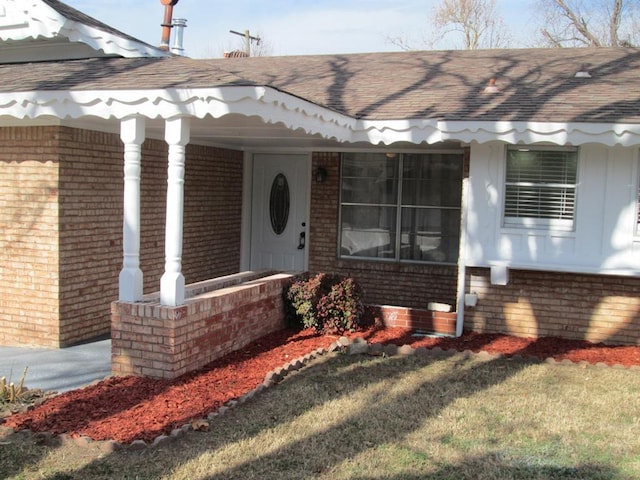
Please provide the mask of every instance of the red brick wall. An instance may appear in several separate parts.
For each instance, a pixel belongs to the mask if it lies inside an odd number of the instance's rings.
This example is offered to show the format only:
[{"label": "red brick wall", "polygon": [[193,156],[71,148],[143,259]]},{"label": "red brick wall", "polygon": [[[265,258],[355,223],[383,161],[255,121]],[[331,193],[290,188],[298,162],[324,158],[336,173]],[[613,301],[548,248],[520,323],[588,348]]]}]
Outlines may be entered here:
[{"label": "red brick wall", "polygon": [[429,302],[449,303],[455,309],[457,266],[389,263],[383,262],[339,259],[337,255],[338,247],[340,176],[340,153],[314,153],[312,172],[319,166],[326,168],[328,173],[327,180],[323,183],[312,183],[311,206],[309,269],[314,272],[335,272],[350,275],[361,283],[365,291],[365,302],[373,304],[397,305],[425,309]]},{"label": "red brick wall", "polygon": [[278,274],[202,293],[198,296],[189,295],[185,305],[174,307],[161,306],[157,303],[136,304],[114,301],[111,306],[113,322],[112,341],[112,372],[121,376],[130,374],[172,379],[202,367],[219,358],[267,334],[284,327],[284,313],[282,292],[291,275]]},{"label": "red brick wall", "polygon": [[60,296],[59,319],[60,328],[59,345],[65,346],[109,332],[109,304],[118,294],[118,276],[122,263],[121,255],[122,249],[123,146],[117,135],[63,127],[60,131],[60,188],[59,192],[60,226],[59,248],[60,260]]},{"label": "red brick wall", "polygon": [[58,127],[35,127],[31,128],[0,128],[0,345],[31,345],[36,344],[51,347],[57,346],[58,330],[58,196],[58,148],[59,136]]},{"label": "red brick wall", "polygon": [[240,264],[240,253],[243,171],[243,152],[193,145],[188,145],[187,150],[187,162],[185,178],[185,215],[183,257],[183,269],[187,283],[192,283],[219,276],[238,272]]},{"label": "red brick wall", "polygon": [[[118,276],[122,263],[123,147],[118,135],[61,127],[0,128],[0,206],[0,220],[2,227],[0,262],[0,344],[12,345],[66,346],[110,331],[110,303],[118,296]],[[188,145],[187,152],[183,270],[187,283],[236,272],[239,268],[242,184],[242,152]],[[147,140],[143,146],[142,175],[142,217],[141,264],[145,279],[145,293],[158,290],[164,267],[164,230],[167,171],[167,146],[163,141]]]},{"label": "red brick wall", "polygon": [[467,308],[465,312],[465,329],[483,332],[503,332],[526,337],[557,336],[614,344],[640,344],[640,278],[514,270],[509,270],[509,284],[505,286],[491,285],[489,269],[472,268],[468,270],[468,291],[478,293],[478,305],[474,308]]}]

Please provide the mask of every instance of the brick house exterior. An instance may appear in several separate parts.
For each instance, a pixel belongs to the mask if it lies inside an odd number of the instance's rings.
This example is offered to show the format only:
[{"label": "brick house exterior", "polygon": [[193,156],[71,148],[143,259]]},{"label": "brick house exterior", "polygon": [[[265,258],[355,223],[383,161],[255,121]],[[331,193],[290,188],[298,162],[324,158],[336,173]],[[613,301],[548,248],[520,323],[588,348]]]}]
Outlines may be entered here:
[{"label": "brick house exterior", "polygon": [[[110,304],[118,295],[118,276],[122,263],[122,143],[117,135],[64,127],[0,128],[2,147],[0,151],[0,196],[4,199],[1,214],[4,235],[0,258],[3,268],[0,280],[0,343],[6,345],[34,345],[59,348],[110,333]],[[190,283],[237,272],[240,255],[240,203],[242,180],[242,152],[211,147],[191,146],[188,153],[191,165],[185,181],[190,193],[186,203],[184,272]],[[165,170],[166,144],[148,139],[143,148],[142,206],[146,220],[142,226],[144,240],[141,262],[145,269],[145,287],[149,291],[156,289],[161,275],[164,252]]]},{"label": "brick house exterior", "polygon": [[[398,307],[394,314],[430,323],[429,303],[451,305],[456,334],[465,329],[529,336],[555,335],[613,343],[640,344],[640,51],[634,49],[493,50],[470,52],[413,52],[322,56],[194,60],[167,54],[83,15],[57,0],[32,2],[48,12],[44,22],[53,40],[68,35],[69,47],[59,59],[47,48],[20,50],[18,38],[50,38],[32,29],[31,13],[8,7],[0,50],[13,60],[0,63],[0,218],[2,226],[0,269],[0,344],[63,347],[109,332],[109,323],[123,325],[114,356],[142,358],[139,367],[170,377],[211,357],[199,350],[214,334],[213,318],[228,320],[229,312],[205,313],[220,306],[212,293],[199,303],[184,295],[202,295],[194,285],[221,276],[260,269],[330,271],[352,275],[364,285],[368,304]],[[272,290],[282,277],[233,289],[235,309],[245,297],[260,312],[260,301],[280,309]],[[168,330],[162,351],[143,352],[121,334],[137,322],[140,336]],[[286,182],[288,219],[276,236],[272,201]],[[176,346],[197,323],[201,341]],[[276,318],[250,329],[263,332],[278,327]],[[75,30],[72,35],[60,28],[68,19]],[[575,75],[588,65],[589,75]],[[379,197],[366,196],[379,187]],[[122,361],[121,373],[132,366]]]}]

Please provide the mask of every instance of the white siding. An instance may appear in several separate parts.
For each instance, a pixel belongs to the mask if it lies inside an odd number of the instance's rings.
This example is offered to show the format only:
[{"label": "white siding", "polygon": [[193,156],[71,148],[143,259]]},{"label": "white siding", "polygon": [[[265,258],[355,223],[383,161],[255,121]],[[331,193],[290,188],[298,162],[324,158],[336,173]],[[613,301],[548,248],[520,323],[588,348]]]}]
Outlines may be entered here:
[{"label": "white siding", "polygon": [[579,150],[577,207],[574,231],[567,231],[529,227],[503,227],[504,178],[506,144],[493,142],[485,144],[472,143],[470,166],[466,261],[468,266],[485,266],[500,265],[512,268],[535,269],[590,273],[602,273],[640,276],[640,239],[636,231],[636,208],[638,189],[638,148],[612,147],[591,144],[581,146]]}]

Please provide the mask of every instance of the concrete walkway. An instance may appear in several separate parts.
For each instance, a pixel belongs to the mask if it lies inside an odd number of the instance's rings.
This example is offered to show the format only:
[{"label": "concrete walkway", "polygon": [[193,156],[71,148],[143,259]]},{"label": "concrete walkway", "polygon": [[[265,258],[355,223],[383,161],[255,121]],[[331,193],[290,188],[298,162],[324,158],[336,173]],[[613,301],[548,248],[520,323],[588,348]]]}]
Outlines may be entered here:
[{"label": "concrete walkway", "polygon": [[19,383],[25,367],[28,367],[24,385],[31,389],[40,389],[60,392],[76,389],[109,376],[111,372],[111,339],[60,349],[48,349],[13,347],[0,347],[0,377],[5,376],[8,382]]}]

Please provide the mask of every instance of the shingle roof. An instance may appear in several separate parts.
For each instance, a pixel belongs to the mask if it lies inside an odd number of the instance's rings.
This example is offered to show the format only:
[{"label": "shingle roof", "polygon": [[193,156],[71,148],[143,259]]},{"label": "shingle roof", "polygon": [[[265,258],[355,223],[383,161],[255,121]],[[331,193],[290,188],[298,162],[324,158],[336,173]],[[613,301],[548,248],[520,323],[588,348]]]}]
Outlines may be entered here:
[{"label": "shingle roof", "polygon": [[[40,90],[68,90],[200,88],[234,85],[260,85],[269,86],[356,118],[377,119],[398,119],[421,118],[453,120],[631,123],[640,123],[640,49],[604,48],[600,49],[540,49],[461,51],[432,51],[309,56],[270,57],[200,60],[177,57],[161,59],[129,59],[115,58],[0,66],[0,92]],[[490,78],[495,78],[501,91],[496,94],[482,93]],[[575,72],[589,70],[591,78],[575,78]]]}]

